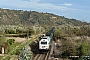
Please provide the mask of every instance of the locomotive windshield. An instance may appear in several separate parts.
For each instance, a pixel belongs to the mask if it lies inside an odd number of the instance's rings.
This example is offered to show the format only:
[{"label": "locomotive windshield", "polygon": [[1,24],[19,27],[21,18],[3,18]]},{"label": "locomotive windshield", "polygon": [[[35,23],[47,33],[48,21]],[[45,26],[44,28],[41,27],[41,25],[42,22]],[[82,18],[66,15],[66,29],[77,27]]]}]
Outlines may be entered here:
[{"label": "locomotive windshield", "polygon": [[46,39],[48,38],[44,38],[42,39]]},{"label": "locomotive windshield", "polygon": [[41,42],[41,44],[47,44],[47,42]]}]

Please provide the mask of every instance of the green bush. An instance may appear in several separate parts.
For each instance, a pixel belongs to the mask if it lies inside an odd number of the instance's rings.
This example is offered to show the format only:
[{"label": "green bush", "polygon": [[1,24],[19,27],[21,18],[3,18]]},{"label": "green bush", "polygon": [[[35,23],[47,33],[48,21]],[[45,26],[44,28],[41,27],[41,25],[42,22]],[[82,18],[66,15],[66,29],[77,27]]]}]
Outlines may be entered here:
[{"label": "green bush", "polygon": [[20,53],[19,49],[18,51],[17,49],[15,52],[15,55],[19,55]]},{"label": "green bush", "polygon": [[14,39],[10,39],[6,41],[9,43],[7,44],[11,45],[16,41]]},{"label": "green bush", "polygon": [[79,55],[82,56],[88,55],[90,51],[90,46],[87,42],[83,42],[85,43],[82,43],[79,49],[80,52]]},{"label": "green bush", "polygon": [[14,34],[17,33],[13,30],[10,30],[6,29],[5,32],[7,34]]}]

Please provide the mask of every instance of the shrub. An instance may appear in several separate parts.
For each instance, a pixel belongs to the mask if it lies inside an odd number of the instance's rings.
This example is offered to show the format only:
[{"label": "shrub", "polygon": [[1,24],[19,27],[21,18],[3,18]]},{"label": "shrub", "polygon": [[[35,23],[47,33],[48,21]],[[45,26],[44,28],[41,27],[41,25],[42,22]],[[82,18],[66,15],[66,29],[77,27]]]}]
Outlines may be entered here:
[{"label": "shrub", "polygon": [[11,45],[16,41],[14,39],[10,39],[6,41],[9,43],[7,44]]}]

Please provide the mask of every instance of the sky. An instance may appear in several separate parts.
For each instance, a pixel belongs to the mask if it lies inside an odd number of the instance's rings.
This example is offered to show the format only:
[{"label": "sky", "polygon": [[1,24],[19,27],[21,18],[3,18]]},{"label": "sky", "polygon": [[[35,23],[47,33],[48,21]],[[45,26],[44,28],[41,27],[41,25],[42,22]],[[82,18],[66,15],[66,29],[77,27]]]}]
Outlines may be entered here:
[{"label": "sky", "polygon": [[29,11],[32,10],[30,11],[44,12],[45,13],[46,12],[55,14],[61,16],[66,16],[64,17],[69,18],[73,19],[71,18],[75,19],[87,22],[90,22],[90,0],[0,0],[0,8],[7,9],[21,10],[25,10]]}]

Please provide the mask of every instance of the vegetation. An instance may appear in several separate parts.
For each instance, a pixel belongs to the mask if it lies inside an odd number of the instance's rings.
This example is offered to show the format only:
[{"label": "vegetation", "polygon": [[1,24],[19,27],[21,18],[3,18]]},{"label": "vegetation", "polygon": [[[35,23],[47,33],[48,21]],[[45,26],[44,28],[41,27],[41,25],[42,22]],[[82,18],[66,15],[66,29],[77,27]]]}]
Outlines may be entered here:
[{"label": "vegetation", "polygon": [[22,44],[24,45],[19,45],[19,47],[10,54],[12,55],[19,55],[21,51],[23,48],[24,47],[28,44],[32,42],[34,40],[32,39],[30,40],[26,43]]},{"label": "vegetation", "polygon": [[12,45],[15,41],[14,39],[11,39],[7,40],[8,45]]},{"label": "vegetation", "polygon": [[3,46],[6,41],[5,42],[5,37],[0,37],[0,46]]},{"label": "vegetation", "polygon": [[12,47],[15,47],[21,44],[21,43],[16,42],[11,45],[9,45],[9,46],[6,53],[8,54],[12,53],[11,52],[14,48]]},{"label": "vegetation", "polygon": [[9,60],[11,58],[8,56],[3,60]]},{"label": "vegetation", "polygon": [[[6,45],[4,44],[7,43],[8,45],[8,49],[6,53],[9,54],[14,55],[18,55],[20,54],[20,50],[27,44],[31,42],[33,40],[31,40],[28,42],[23,44],[19,43],[16,43],[14,39],[12,39],[6,40],[5,37],[6,36],[12,37],[10,36],[18,37],[16,36],[23,37],[27,37],[28,34],[29,38],[32,34],[36,34],[43,31],[44,32],[48,31],[50,27],[51,28],[53,26],[57,27],[56,28],[55,33],[55,38],[60,39],[62,43],[63,44],[59,47],[62,47],[63,50],[61,55],[62,55],[63,58],[68,58],[71,54],[72,56],[79,55],[80,57],[81,58],[86,55],[89,55],[90,51],[90,45],[89,47],[90,41],[86,38],[87,36],[90,37],[90,27],[89,25],[90,23],[80,21],[72,18],[73,19],[66,18],[63,16],[53,15],[55,14],[49,13],[42,13],[34,11],[29,11],[17,10],[1,9],[0,7],[0,26],[1,24],[0,29],[0,46]],[[19,47],[11,52],[12,49],[15,49],[12,47],[17,47],[17,46]],[[10,58],[11,57],[6,57],[5,60],[9,60]],[[75,41],[75,37],[77,37],[77,36],[81,38],[80,39],[76,39]],[[38,27],[36,26],[30,27],[33,25],[38,25]],[[2,58],[1,56],[0,58]],[[41,27],[42,26],[44,27]],[[41,40],[41,37],[40,38]]]},{"label": "vegetation", "polygon": [[[84,24],[88,24],[89,23],[79,21],[80,20],[66,18],[63,16],[53,15],[55,14],[49,13],[42,13],[34,11],[30,11],[16,10],[2,9],[0,9],[1,13],[0,11],[0,24],[3,25],[21,25],[19,24],[23,25],[27,25],[28,26],[33,25],[37,25],[48,26],[46,25],[51,26],[55,25],[53,26],[65,25],[70,24],[68,25],[80,26],[84,23]],[[15,33],[12,31],[8,32],[11,33]]]},{"label": "vegetation", "polygon": [[60,38],[61,37],[65,37],[70,36],[68,37],[77,36],[82,36],[82,37],[86,36],[90,36],[90,25],[86,25],[82,26],[65,26],[58,29],[58,27],[55,32],[55,37]]},{"label": "vegetation", "polygon": [[[79,27],[73,26],[74,27],[70,26],[66,26],[59,28],[58,27],[55,31],[55,36],[57,39],[55,40],[60,39],[61,40],[60,44],[61,43],[63,44],[59,47],[61,48],[62,46],[62,51],[63,49],[61,56],[64,58],[69,58],[69,56],[79,56],[80,58],[78,59],[83,60],[84,57],[85,59],[85,56],[90,56],[90,44],[89,46],[90,42],[90,39],[89,41],[90,34],[89,36],[90,32],[89,33],[90,29],[90,26],[84,25],[82,26],[77,26]],[[77,58],[76,60],[78,60]]]},{"label": "vegetation", "polygon": [[4,58],[2,57],[4,56],[0,56],[0,59]]},{"label": "vegetation", "polygon": [[79,48],[80,50],[79,49],[80,53],[79,55],[82,56],[88,55],[90,52],[90,48],[89,43],[85,42],[84,43],[83,42]]}]

